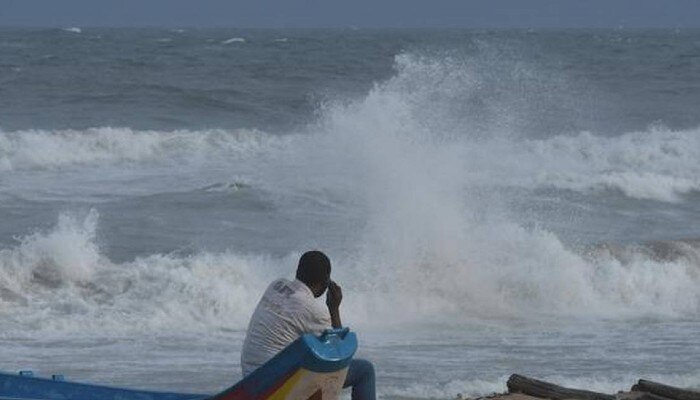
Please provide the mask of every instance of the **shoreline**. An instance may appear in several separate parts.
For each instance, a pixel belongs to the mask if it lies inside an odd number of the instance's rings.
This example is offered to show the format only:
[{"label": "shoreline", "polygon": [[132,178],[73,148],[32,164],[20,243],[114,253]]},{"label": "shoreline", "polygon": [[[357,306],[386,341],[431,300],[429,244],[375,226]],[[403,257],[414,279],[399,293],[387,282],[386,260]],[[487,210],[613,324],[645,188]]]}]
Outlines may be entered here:
[{"label": "shoreline", "polygon": [[[700,391],[684,388],[680,388],[652,381],[641,379],[628,390],[621,390],[614,394],[601,393],[582,389],[570,388],[516,374],[512,374],[507,382],[508,392],[504,393],[495,393],[491,395],[473,398],[475,400],[495,399],[504,400],[540,400],[544,399],[557,400],[700,400]],[[457,399],[471,399],[469,398],[458,395]]]}]

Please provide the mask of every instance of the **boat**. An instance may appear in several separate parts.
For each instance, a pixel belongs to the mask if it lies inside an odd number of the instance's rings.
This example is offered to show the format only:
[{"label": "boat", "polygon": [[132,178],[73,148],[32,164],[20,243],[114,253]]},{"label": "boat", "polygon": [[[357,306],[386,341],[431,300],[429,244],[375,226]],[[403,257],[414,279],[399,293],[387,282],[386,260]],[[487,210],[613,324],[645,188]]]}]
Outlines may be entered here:
[{"label": "boat", "polygon": [[0,373],[0,400],[338,400],[349,364],[357,348],[356,335],[347,328],[326,330],[319,336],[308,334],[303,335],[265,364],[231,387],[217,394],[197,394],[140,390],[73,382],[64,379],[62,375],[54,375],[50,378],[36,377],[29,371],[22,371],[18,374]]}]

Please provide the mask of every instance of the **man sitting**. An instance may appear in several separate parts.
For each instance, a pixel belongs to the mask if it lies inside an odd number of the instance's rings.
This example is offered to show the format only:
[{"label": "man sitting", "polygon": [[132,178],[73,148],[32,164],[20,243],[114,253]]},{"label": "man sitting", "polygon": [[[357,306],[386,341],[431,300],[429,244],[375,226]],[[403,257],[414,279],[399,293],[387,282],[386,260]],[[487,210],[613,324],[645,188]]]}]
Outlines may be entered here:
[{"label": "man sitting", "polygon": [[[325,329],[342,327],[339,311],[339,307],[342,300],[342,289],[330,279],[331,263],[327,256],[319,251],[308,251],[300,258],[296,273],[296,280],[278,279],[270,284],[256,308],[249,324],[241,356],[241,364],[244,377],[262,365],[305,333],[321,334]],[[352,400],[375,400],[375,378],[373,365],[368,361],[360,359],[352,359],[343,388],[352,386]],[[326,308],[315,299],[326,293]]]}]

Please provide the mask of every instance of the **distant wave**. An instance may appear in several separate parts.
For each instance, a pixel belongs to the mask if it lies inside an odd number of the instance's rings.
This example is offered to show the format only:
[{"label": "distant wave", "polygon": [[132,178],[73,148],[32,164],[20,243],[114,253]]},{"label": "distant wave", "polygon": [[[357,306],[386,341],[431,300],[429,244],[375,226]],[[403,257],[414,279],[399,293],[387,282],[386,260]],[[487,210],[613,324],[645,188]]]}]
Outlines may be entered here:
[{"label": "distant wave", "polygon": [[221,42],[222,44],[241,43],[246,42],[246,39],[244,38],[239,37],[235,37],[223,41]]},{"label": "distant wave", "polygon": [[71,27],[67,28],[64,28],[63,31],[73,33],[79,34],[82,33],[82,29],[77,27]]},{"label": "distant wave", "polygon": [[[614,136],[605,136],[590,132],[565,132],[542,139],[533,139],[508,131],[508,124],[499,123],[500,119],[511,120],[509,109],[494,105],[486,108],[453,110],[455,104],[481,104],[488,100],[480,84],[494,77],[483,76],[493,59],[483,65],[450,57],[420,57],[409,53],[396,56],[396,75],[374,86],[363,98],[319,105],[317,121],[296,130],[298,134],[277,136],[256,130],[142,131],[126,128],[101,127],[83,130],[30,130],[0,133],[0,170],[6,171],[36,168],[58,168],[73,165],[129,162],[134,163],[187,159],[257,149],[259,154],[278,152],[282,141],[289,145],[277,159],[281,170],[289,159],[299,163],[300,173],[308,175],[319,167],[300,164],[311,161],[303,157],[310,145],[320,151],[318,163],[337,166],[337,175],[326,183],[348,180],[347,171],[373,169],[392,177],[456,191],[480,187],[511,187],[527,189],[550,188],[587,193],[617,191],[630,198],[673,203],[685,201],[686,195],[700,192],[700,129],[671,130],[660,126]],[[482,127],[474,122],[483,113],[488,113],[491,131],[481,132]],[[182,88],[158,87],[155,89],[181,94]],[[236,36],[224,42],[245,40]],[[412,168],[412,164],[423,165],[424,169]]]},{"label": "distant wave", "polygon": [[[397,74],[371,91],[365,99],[349,107],[339,106],[329,114],[340,125],[332,129],[346,129],[350,119],[359,125],[358,130],[365,130],[384,138],[396,137],[398,141],[416,141],[428,147],[442,148],[453,159],[460,159],[460,167],[469,170],[457,179],[493,186],[548,187],[585,192],[607,190],[617,190],[632,198],[672,202],[679,201],[684,194],[700,190],[700,128],[674,131],[661,126],[614,136],[604,136],[589,132],[566,132],[543,139],[532,139],[511,130],[512,119],[537,117],[538,115],[521,117],[517,108],[493,98],[493,94],[482,89],[493,84],[492,79],[515,80],[520,77],[502,74],[516,74],[498,63],[500,59],[464,60],[448,56],[436,57],[421,57],[411,54],[401,54],[396,58]],[[453,106],[473,103],[490,106],[472,109]],[[535,94],[528,92],[515,94],[526,97]],[[377,132],[378,126],[392,133]],[[529,74],[537,74],[520,65]],[[478,124],[483,118],[486,126]],[[490,75],[495,68],[495,76]]]},{"label": "distant wave", "polygon": [[673,131],[658,128],[643,132],[636,132],[614,137],[600,137],[585,132],[575,136],[562,136],[540,141],[527,141],[523,143],[526,153],[522,157],[535,165],[533,184],[580,191],[608,189],[615,189],[633,198],[673,202],[678,201],[680,195],[700,190],[700,138],[700,129],[684,131]]},{"label": "distant wave", "polygon": [[[634,132],[615,137],[604,137],[585,132],[577,135],[564,135],[542,140],[492,140],[454,142],[450,147],[451,157],[461,159],[460,163],[465,170],[452,172],[461,175],[455,178],[475,185],[555,188],[584,192],[607,190],[617,190],[631,198],[676,202],[685,194],[700,191],[700,129],[681,131],[653,129],[645,132]],[[182,158],[199,157],[203,154],[238,153],[255,149],[260,152],[277,151],[280,141],[298,144],[301,152],[305,143],[322,138],[314,135],[275,136],[257,130],[149,131],[105,127],[82,130],[61,130],[57,131],[35,130],[8,132],[0,132],[0,170],[6,171],[33,168],[55,168],[79,164],[164,161],[174,157]],[[324,139],[317,143],[331,153],[343,142],[329,142]],[[364,134],[353,137],[359,141],[365,140]],[[331,137],[343,132],[330,132]]]},{"label": "distant wave", "polygon": [[252,151],[261,147],[269,149],[273,147],[273,143],[284,139],[253,130],[236,130],[232,131],[220,130],[194,131],[138,131],[126,128],[115,128],[106,127],[83,130],[67,130],[53,131],[37,130],[6,132],[0,131],[0,171],[6,171],[28,169],[48,169],[66,167],[73,165],[92,165],[137,162],[165,161],[176,158],[197,158],[203,155],[226,154],[240,154]]},{"label": "distant wave", "polygon": [[210,193],[231,192],[237,192],[245,189],[251,186],[247,183],[243,182],[229,182],[225,183],[217,183],[205,186],[199,190]]}]

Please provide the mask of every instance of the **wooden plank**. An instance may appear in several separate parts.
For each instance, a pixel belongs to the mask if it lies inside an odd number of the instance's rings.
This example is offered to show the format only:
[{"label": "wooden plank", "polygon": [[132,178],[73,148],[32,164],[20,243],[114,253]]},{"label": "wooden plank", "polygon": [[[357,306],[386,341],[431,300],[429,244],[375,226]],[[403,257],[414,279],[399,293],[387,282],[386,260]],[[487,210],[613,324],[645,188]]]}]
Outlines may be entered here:
[{"label": "wooden plank", "polygon": [[577,399],[578,400],[615,400],[615,396],[591,391],[566,388],[551,383],[538,380],[515,374],[508,379],[507,386],[510,393],[522,393],[536,397],[557,400]]},{"label": "wooden plank", "polygon": [[640,379],[637,384],[632,387],[632,391],[641,391],[675,400],[700,400],[700,392],[691,390],[678,388],[651,381]]}]

